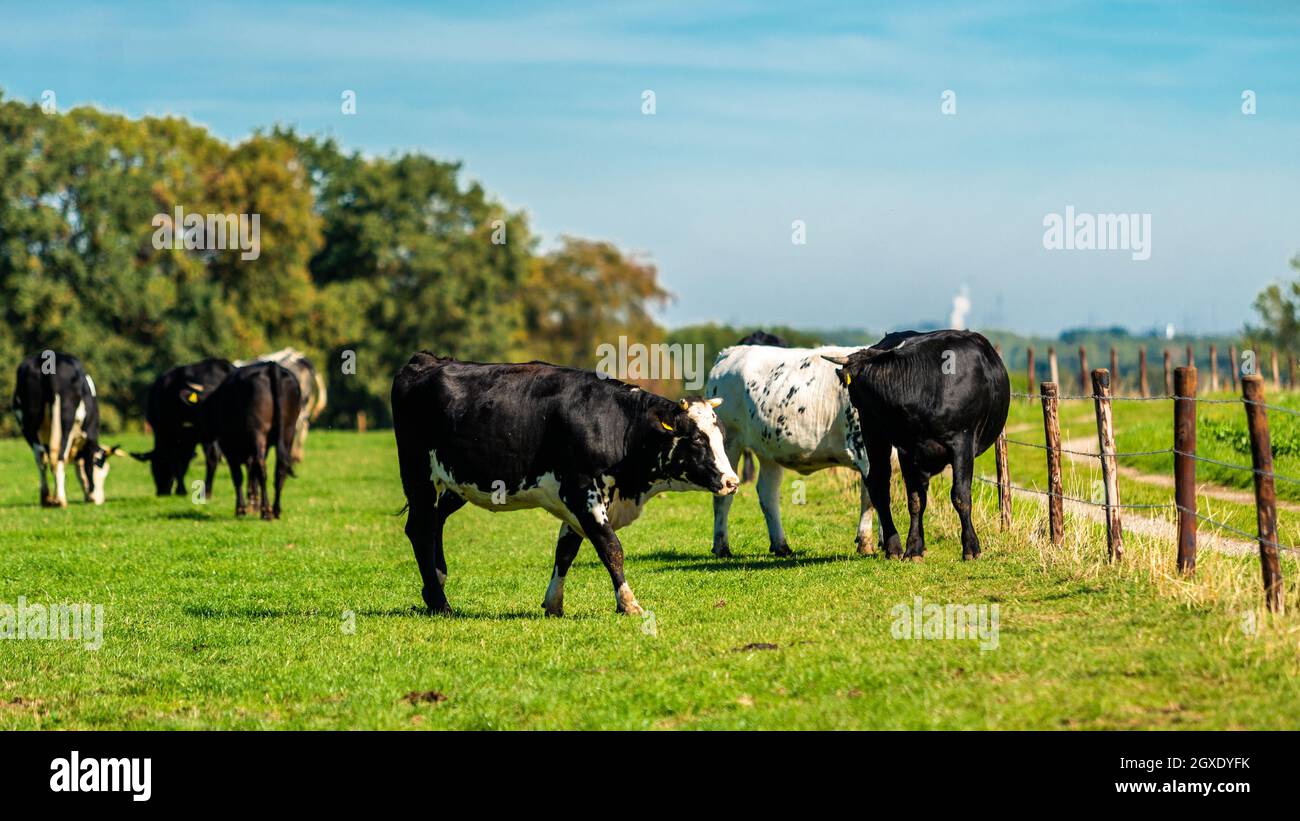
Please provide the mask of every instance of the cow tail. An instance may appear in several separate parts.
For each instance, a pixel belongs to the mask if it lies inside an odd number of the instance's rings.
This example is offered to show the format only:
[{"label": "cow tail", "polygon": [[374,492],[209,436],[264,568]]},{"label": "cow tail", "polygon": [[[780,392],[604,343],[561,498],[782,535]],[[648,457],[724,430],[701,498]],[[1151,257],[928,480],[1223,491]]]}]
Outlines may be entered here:
[{"label": "cow tail", "polygon": [[755,462],[755,458],[752,451],[746,449],[743,454],[742,463],[742,472],[741,479],[742,483],[749,483],[754,481],[756,473]]},{"label": "cow tail", "polygon": [[[269,372],[273,409],[273,419],[272,428],[276,433],[277,467],[283,462],[287,467],[286,472],[288,476],[296,478],[296,474],[293,469],[292,454],[292,441],[294,426],[285,424],[283,404],[284,400],[281,390],[281,377],[278,366]],[[286,427],[289,433],[287,440],[285,435]]]}]

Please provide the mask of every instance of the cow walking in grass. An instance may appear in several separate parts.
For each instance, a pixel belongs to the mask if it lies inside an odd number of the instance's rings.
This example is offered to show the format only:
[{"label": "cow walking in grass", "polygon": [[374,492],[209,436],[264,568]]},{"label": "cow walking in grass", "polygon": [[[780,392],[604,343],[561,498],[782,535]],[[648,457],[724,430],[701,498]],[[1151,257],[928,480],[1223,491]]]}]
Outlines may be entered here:
[{"label": "cow walking in grass", "polygon": [[592,372],[540,363],[478,364],[418,353],[396,375],[391,397],[401,479],[409,508],[406,529],[423,581],[423,599],[431,612],[451,612],[444,589],[447,574],[442,531],[447,518],[468,502],[494,512],[540,507],[561,520],[552,575],[542,604],[548,615],[562,616],[565,577],[583,539],[590,540],[611,578],[618,612],[635,614],[643,612],[625,577],[623,549],[616,532],[636,519],[649,499],[665,490],[705,490],[725,497],[740,484],[726,455],[715,412],[720,400],[684,399],[678,403]]},{"label": "cow walking in grass", "polygon": [[[839,366],[836,372],[861,420],[870,466],[867,485],[881,521],[881,533],[887,558],[922,559],[925,550],[923,522],[930,478],[951,464],[953,475],[951,501],[960,519],[963,559],[976,559],[982,550],[971,519],[971,490],[975,458],[990,447],[1004,428],[1009,408],[1009,379],[1000,356],[984,336],[970,331],[945,330],[928,333],[909,331],[889,334],[874,346],[848,354],[826,355],[826,359]],[[895,448],[907,492],[910,526],[905,555],[889,509],[890,450]]]},{"label": "cow walking in grass", "polygon": [[[837,347],[795,348],[742,344],[721,350],[709,374],[705,395],[724,400],[719,415],[725,430],[725,445],[728,458],[735,462],[746,449],[756,454],[760,464],[756,491],[766,523],[770,552],[778,556],[792,555],[782,523],[779,503],[783,470],[789,468],[805,475],[831,467],[849,467],[861,475],[860,510],[856,536],[857,552],[867,554],[875,551],[872,539],[871,500],[866,488],[868,461],[857,415],[826,356],[845,356],[858,349]],[[714,499],[713,553],[720,557],[731,556],[728,517],[734,496]]]},{"label": "cow walking in grass", "polygon": [[[233,370],[200,406],[200,438],[204,443],[215,442],[229,463],[236,496],[236,516],[247,514],[249,506],[243,491],[243,470],[248,469],[250,493],[256,492],[262,520],[280,519],[282,490],[286,478],[292,474],[291,451],[301,402],[298,382],[292,373],[276,363],[259,362]],[[270,504],[267,489],[267,456],[272,447],[276,452],[274,490],[274,503]]]}]

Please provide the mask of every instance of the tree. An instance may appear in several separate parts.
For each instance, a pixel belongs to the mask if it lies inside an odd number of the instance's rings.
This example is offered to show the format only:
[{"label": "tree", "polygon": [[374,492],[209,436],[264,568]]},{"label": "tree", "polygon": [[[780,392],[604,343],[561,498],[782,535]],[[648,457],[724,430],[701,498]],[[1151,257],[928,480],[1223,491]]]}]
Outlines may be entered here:
[{"label": "tree", "polygon": [[[1255,298],[1254,307],[1260,319],[1260,324],[1256,326],[1247,325],[1246,334],[1253,340],[1269,344],[1278,349],[1294,353],[1300,350],[1300,279],[1287,283],[1272,283]],[[1291,260],[1290,265],[1295,271],[1300,272],[1300,254]]]}]

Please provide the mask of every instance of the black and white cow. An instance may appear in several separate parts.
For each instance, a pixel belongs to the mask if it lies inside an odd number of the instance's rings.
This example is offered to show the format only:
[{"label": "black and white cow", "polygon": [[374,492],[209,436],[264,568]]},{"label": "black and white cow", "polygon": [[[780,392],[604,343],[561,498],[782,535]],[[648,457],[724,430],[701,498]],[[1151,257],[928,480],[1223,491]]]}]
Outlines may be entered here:
[{"label": "black and white cow", "polygon": [[[256,362],[276,362],[292,372],[298,381],[302,403],[298,418],[295,423],[292,458],[295,464],[301,461],[304,455],[309,423],[316,420],[326,407],[327,401],[327,390],[324,378],[305,354],[290,347],[257,357]],[[252,363],[236,361],[235,366],[242,366]]]},{"label": "black and white cow", "polygon": [[[780,336],[759,329],[752,332],[734,344],[739,345],[761,345],[785,348],[791,347],[790,343]],[[756,456],[751,450],[745,449],[741,458],[742,466],[740,472],[742,485],[753,482],[756,476]]]},{"label": "black and white cow", "polygon": [[[738,345],[721,350],[709,374],[705,395],[725,400],[718,414],[724,426],[727,457],[736,460],[744,449],[754,451],[760,462],[757,490],[768,531],[770,552],[779,556],[792,555],[781,521],[779,502],[783,468],[789,468],[806,475],[829,467],[850,467],[861,473],[860,514],[856,537],[858,553],[873,553],[871,500],[866,488],[868,462],[856,412],[826,356],[845,356],[859,349],[837,347],[785,348],[762,345]],[[728,520],[733,497],[714,499],[713,553],[721,557],[730,556]]]},{"label": "black and white cow", "polygon": [[[133,458],[150,463],[157,495],[186,494],[185,476],[200,441],[200,406],[211,393],[234,370],[234,366],[226,359],[210,358],[196,363],[173,368],[160,375],[151,386],[146,403],[146,418],[154,434],[154,449],[146,453],[132,453]],[[205,462],[204,495],[211,499],[213,482],[220,455],[215,442],[203,443]]]},{"label": "black and white cow", "polygon": [[[290,455],[301,402],[298,381],[292,373],[276,363],[258,362],[232,371],[200,405],[200,440],[204,443],[215,442],[228,462],[236,492],[236,517],[248,512],[242,485],[243,468],[249,470],[249,486],[259,494],[261,519],[268,520],[280,518],[282,488],[287,476],[293,475]],[[272,446],[276,449],[274,504],[269,506],[266,483],[268,451]]]},{"label": "black and white cow", "polygon": [[562,615],[564,579],[584,537],[590,540],[612,579],[618,612],[635,614],[642,611],[624,575],[622,546],[615,532],[635,520],[648,500],[661,491],[703,489],[722,496],[734,492],[739,482],[725,453],[714,409],[719,402],[687,397],[678,403],[592,372],[538,363],[484,365],[417,353],[393,381],[392,406],[401,477],[409,508],[406,527],[423,581],[423,599],[432,612],[451,612],[444,590],[447,571],[443,548],[444,521],[468,501],[491,512],[540,507],[561,520],[552,577],[542,605],[549,615]]},{"label": "black and white cow", "polygon": [[[109,456],[125,453],[119,447],[104,449],[99,443],[99,413],[94,383],[76,356],[48,351],[21,362],[18,368],[12,407],[24,437],[32,449],[41,480],[41,505],[67,507],[65,465],[74,461],[86,501],[99,505],[105,502],[105,484],[109,469]],[[47,478],[47,468],[52,468],[56,490],[51,495]]]},{"label": "black and white cow", "polygon": [[[919,561],[925,553],[923,522],[930,478],[950,464],[953,474],[951,501],[960,519],[963,559],[976,559],[982,550],[971,520],[971,487],[975,458],[993,444],[1005,425],[1010,399],[1009,379],[1001,358],[985,337],[970,331],[947,330],[924,333],[909,331],[890,334],[871,347],[848,355],[829,355],[825,358],[841,366],[837,372],[861,418],[870,466],[867,485],[881,520],[882,536],[887,559],[902,556]],[[890,448],[895,448],[908,494],[910,526],[905,555],[889,509]]]}]

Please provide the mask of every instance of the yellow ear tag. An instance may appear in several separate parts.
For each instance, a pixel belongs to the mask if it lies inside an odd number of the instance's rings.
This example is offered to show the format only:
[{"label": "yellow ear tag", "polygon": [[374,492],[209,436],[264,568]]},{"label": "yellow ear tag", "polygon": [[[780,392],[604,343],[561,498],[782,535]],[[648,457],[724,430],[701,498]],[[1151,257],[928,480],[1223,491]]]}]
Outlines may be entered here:
[{"label": "yellow ear tag", "polygon": [[845,385],[847,386],[851,384],[851,374],[850,374],[846,372],[845,375]]},{"label": "yellow ear tag", "polygon": [[668,431],[672,431],[675,429],[667,423],[661,421],[661,424],[664,429]]},{"label": "yellow ear tag", "polygon": [[198,396],[196,392],[191,392],[188,396],[188,402],[193,404],[198,402]]}]

